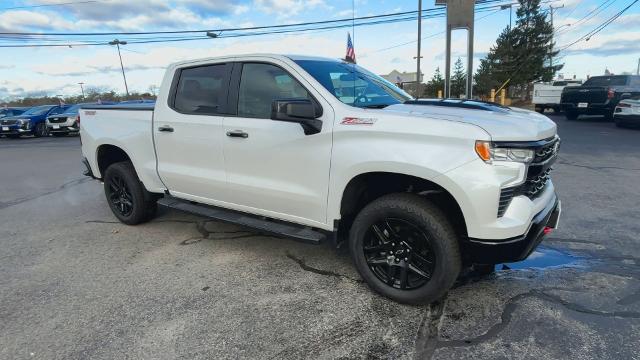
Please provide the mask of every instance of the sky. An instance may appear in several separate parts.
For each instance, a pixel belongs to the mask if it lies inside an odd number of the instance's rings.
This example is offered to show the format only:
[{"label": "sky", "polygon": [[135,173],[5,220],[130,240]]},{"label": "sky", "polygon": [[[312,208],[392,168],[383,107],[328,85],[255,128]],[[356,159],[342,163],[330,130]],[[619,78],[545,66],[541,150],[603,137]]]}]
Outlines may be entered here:
[{"label": "sky", "polygon": [[[35,33],[168,31],[177,30],[234,28],[350,18],[352,14],[352,1],[323,0],[70,0],[0,0],[0,33],[24,32]],[[79,95],[81,90],[78,83],[83,81],[85,88],[111,89],[123,94],[124,88],[117,50],[112,46],[66,46],[30,48],[0,48],[0,100],[31,96]],[[314,55],[334,58],[345,57],[347,28],[291,34],[282,34],[229,38],[214,38],[195,41],[143,44],[129,44],[122,46],[122,56],[130,91],[145,92],[152,86],[159,86],[166,66],[175,61],[232,54],[255,53],[276,53]],[[584,77],[603,74],[606,68],[614,73],[635,72],[640,58],[640,1],[604,30],[587,41],[582,41],[562,52],[555,61],[566,65],[561,72],[565,77]],[[378,74],[386,74],[394,70],[415,72],[417,21],[357,27],[352,35],[358,64]],[[543,6],[565,7],[554,10],[557,46],[561,47],[581,37],[633,2],[629,0],[548,0]],[[423,20],[422,70],[428,80],[437,67],[444,68],[445,21],[442,17]],[[476,14],[474,65],[487,53],[498,35],[509,23],[509,10],[491,10]],[[355,17],[417,10],[417,0],[354,0]],[[453,36],[454,57],[466,55],[466,32],[458,29]],[[17,40],[4,33],[0,38],[1,44],[27,44],[27,40]],[[435,8],[434,0],[423,0],[423,9]],[[43,43],[32,38],[29,43]]]}]

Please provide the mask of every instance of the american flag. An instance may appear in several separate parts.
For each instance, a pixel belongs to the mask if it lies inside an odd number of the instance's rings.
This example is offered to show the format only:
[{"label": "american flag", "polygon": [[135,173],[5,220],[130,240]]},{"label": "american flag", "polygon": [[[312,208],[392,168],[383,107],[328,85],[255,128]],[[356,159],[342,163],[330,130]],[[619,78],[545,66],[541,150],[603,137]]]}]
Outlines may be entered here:
[{"label": "american flag", "polygon": [[355,52],[351,38],[350,33],[348,33],[347,44],[347,48],[346,53],[345,60],[349,62],[356,63],[355,54]]}]

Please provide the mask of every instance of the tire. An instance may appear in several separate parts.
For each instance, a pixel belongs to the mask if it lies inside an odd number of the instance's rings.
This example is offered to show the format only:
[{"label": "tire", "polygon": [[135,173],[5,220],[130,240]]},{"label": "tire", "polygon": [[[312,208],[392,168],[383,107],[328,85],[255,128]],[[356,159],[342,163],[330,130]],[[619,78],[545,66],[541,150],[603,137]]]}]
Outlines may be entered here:
[{"label": "tire", "polygon": [[19,134],[9,134],[5,136],[8,138],[13,139],[17,139],[21,137]]},{"label": "tire", "polygon": [[544,107],[535,107],[535,111],[542,114],[544,113],[545,109]]},{"label": "tire", "polygon": [[38,123],[33,131],[34,136],[37,137],[44,137],[48,135],[48,132],[47,127],[45,123]]},{"label": "tire", "polygon": [[561,111],[559,107],[555,106],[554,108],[553,106],[553,110],[554,114],[557,114],[561,112],[559,111]]},{"label": "tire", "polygon": [[572,121],[577,120],[578,116],[578,113],[571,111],[567,111],[565,114],[566,119]]},{"label": "tire", "polygon": [[143,185],[140,181],[131,162],[127,161],[115,163],[109,166],[105,172],[104,179],[104,190],[107,201],[112,211],[119,221],[129,225],[134,225],[148,221],[154,217],[157,209],[156,196],[147,192]]},{"label": "tire", "polygon": [[461,269],[460,252],[456,235],[450,223],[439,209],[429,201],[417,195],[404,193],[397,193],[384,196],[368,204],[355,218],[349,234],[349,247],[355,266],[362,277],[373,290],[397,302],[416,305],[429,303],[441,299],[453,285]]},{"label": "tire", "polygon": [[617,118],[614,117],[614,120],[616,127],[621,128],[625,128],[627,127],[625,123]]}]

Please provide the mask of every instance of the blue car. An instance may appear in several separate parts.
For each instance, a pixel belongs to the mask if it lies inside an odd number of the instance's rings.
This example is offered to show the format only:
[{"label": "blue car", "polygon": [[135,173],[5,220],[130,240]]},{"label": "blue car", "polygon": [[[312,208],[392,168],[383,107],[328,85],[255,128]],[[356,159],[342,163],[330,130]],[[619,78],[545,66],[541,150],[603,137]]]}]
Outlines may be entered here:
[{"label": "blue car", "polygon": [[3,107],[5,108],[0,108],[0,118],[2,118],[10,116],[16,116],[21,114],[29,108],[8,107]]},{"label": "blue car", "polygon": [[0,135],[4,135],[15,138],[25,135],[33,135],[36,137],[40,137],[48,135],[46,123],[47,116],[62,113],[72,105],[41,105],[29,109],[20,115],[4,117],[0,119]]}]

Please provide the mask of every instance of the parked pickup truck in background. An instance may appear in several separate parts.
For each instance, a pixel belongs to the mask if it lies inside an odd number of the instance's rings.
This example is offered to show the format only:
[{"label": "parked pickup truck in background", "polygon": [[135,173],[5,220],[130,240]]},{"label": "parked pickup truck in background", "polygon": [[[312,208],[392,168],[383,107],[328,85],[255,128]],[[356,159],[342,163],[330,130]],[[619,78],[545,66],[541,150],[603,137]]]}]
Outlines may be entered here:
[{"label": "parked pickup truck in background", "polygon": [[422,304],[441,298],[453,284],[464,265],[484,264],[478,268],[489,271],[497,263],[523,260],[558,223],[560,204],[549,174],[560,144],[553,121],[535,112],[473,101],[455,100],[415,100],[394,85],[357,65],[323,58],[274,55],[247,55],[181,62],[168,67],[155,105],[119,106],[98,106],[80,109],[82,124],[80,131],[86,175],[103,180],[106,199],[115,216],[125,224],[136,224],[152,219],[158,204],[317,244],[327,240],[337,245],[345,240],[358,271],[372,289],[401,303]]},{"label": "parked pickup truck in background", "polygon": [[569,121],[577,119],[579,115],[603,115],[608,119],[612,119],[615,108],[619,101],[625,99],[640,95],[640,76],[634,75],[612,75],[610,76],[598,76],[592,77],[581,86],[575,86],[567,87],[563,90],[561,98],[561,107]]},{"label": "parked pickup truck in background", "polygon": [[33,107],[19,115],[7,117],[0,119],[0,135],[5,135],[9,137],[19,137],[23,135],[33,135],[37,137],[47,136],[46,118],[50,115],[62,113],[71,106],[69,105],[42,105]]},{"label": "parked pickup truck in background", "polygon": [[576,80],[570,79],[568,80],[557,80],[550,83],[538,83],[534,84],[534,91],[532,101],[535,107],[535,111],[542,113],[547,109],[553,109],[554,112],[560,112],[560,106],[562,91],[567,86],[578,86],[582,84],[582,80]]}]

